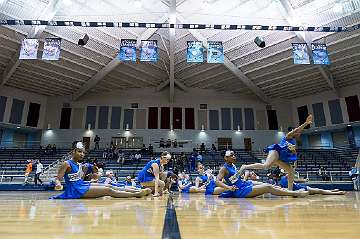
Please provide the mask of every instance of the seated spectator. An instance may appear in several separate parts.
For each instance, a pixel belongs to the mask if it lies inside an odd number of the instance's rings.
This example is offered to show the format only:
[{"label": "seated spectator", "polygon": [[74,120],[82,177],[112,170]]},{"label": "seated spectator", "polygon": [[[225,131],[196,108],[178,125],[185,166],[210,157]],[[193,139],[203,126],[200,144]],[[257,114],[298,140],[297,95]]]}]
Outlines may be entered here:
[{"label": "seated spectator", "polygon": [[145,145],[146,144],[143,144],[141,150],[142,153],[146,153],[147,149]]},{"label": "seated spectator", "polygon": [[213,143],[211,149],[213,151],[217,151],[217,149]]},{"label": "seated spectator", "polygon": [[106,159],[107,158],[107,154],[108,150],[107,148],[104,148],[102,156],[103,159]]},{"label": "seated spectator", "polygon": [[135,157],[136,161],[136,162],[140,162],[142,155],[139,153],[141,152],[137,153],[136,153],[134,157]]},{"label": "seated spectator", "polygon": [[165,143],[163,138],[160,139],[159,148],[164,148],[165,147]]},{"label": "seated spectator", "polygon": [[206,148],[205,149],[205,145],[203,142],[200,147],[200,151],[203,152],[205,152]]},{"label": "seated spectator", "polygon": [[150,156],[154,155],[153,154],[153,147],[150,143],[148,149]]},{"label": "seated spectator", "polygon": [[203,161],[202,153],[199,153],[196,158],[196,160],[197,162],[195,163],[201,163],[202,165]]},{"label": "seated spectator", "polygon": [[56,155],[57,151],[56,145],[54,144],[53,143],[52,150],[52,155]]},{"label": "seated spectator", "polygon": [[323,178],[321,179],[324,181],[329,181],[330,179],[330,178],[326,169],[322,166],[319,168],[318,175]]},{"label": "seated spectator", "polygon": [[166,148],[170,148],[171,146],[171,141],[169,138],[166,142]]},{"label": "seated spectator", "polygon": [[178,144],[176,138],[173,143],[173,147],[176,148],[178,147]]}]

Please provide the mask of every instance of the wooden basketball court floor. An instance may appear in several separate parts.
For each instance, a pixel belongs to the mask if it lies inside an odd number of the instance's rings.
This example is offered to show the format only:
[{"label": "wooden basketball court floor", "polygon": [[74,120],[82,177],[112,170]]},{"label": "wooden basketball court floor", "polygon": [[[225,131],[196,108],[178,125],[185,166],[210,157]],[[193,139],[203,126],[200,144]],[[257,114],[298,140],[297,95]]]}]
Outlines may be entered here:
[{"label": "wooden basketball court floor", "polygon": [[48,238],[61,239],[74,238],[78,239],[85,238],[217,238],[259,238],[263,239],[300,238],[304,239],[319,238],[360,238],[360,193],[349,192],[344,196],[312,196],[305,198],[274,197],[266,196],[253,199],[220,199],[214,196],[194,195],[181,195],[163,196],[162,198],[122,199],[103,198],[94,200],[47,200],[52,193],[36,192],[0,192],[0,239],[15,238]]}]

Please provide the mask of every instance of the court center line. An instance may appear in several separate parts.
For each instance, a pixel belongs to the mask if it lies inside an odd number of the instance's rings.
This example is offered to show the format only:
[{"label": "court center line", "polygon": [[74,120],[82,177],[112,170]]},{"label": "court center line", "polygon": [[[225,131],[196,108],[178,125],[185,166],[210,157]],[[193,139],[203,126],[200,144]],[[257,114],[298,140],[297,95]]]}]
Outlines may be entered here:
[{"label": "court center line", "polygon": [[162,239],[181,239],[181,237],[178,223],[177,219],[176,212],[172,196],[170,195],[169,195],[165,217],[162,235]]}]

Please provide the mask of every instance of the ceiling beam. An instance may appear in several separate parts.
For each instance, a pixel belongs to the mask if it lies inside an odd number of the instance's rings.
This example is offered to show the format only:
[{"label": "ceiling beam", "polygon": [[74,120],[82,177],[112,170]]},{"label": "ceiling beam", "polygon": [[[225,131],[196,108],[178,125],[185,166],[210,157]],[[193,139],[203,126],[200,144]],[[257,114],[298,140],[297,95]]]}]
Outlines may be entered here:
[{"label": "ceiling beam", "polygon": [[[189,90],[187,86],[186,86],[182,83],[179,81],[175,79],[174,82],[174,84],[182,90],[182,91],[187,92]],[[170,81],[169,79],[163,82],[159,85],[156,87],[156,91],[160,91],[164,89],[165,87],[169,86]]]},{"label": "ceiling beam", "polygon": [[[290,25],[296,23],[294,19],[296,18],[296,15],[294,10],[290,4],[288,0],[279,0],[281,8],[282,8],[282,12],[284,16]],[[338,89],[335,88],[333,76],[332,76],[331,72],[325,70],[322,66],[318,65],[317,68],[327,83],[334,93],[338,96],[340,95]],[[305,38],[305,32],[301,33],[302,32],[295,32],[296,36],[303,42],[307,42]],[[311,49],[309,45],[310,44],[307,44],[307,48],[310,56]],[[311,38],[310,41],[312,40]]]},{"label": "ceiling beam", "polygon": [[[0,86],[3,86],[9,80],[16,70],[19,65],[20,65],[21,61],[19,58],[20,51],[20,47],[13,56],[7,66],[3,73],[1,82]],[[47,20],[52,20],[60,6],[61,0],[54,0],[49,3],[44,12],[40,17],[40,19]],[[46,27],[47,26],[36,26],[31,28],[31,31],[27,34],[26,38],[38,38],[42,34]]]},{"label": "ceiling beam", "polygon": [[[225,67],[229,70],[241,81],[251,90],[263,101],[267,103],[271,100],[263,93],[261,89],[252,82],[239,68],[228,59],[228,57],[224,56],[224,63]],[[205,42],[208,40],[197,30],[191,29],[190,32],[196,39],[205,43]],[[179,20],[182,22],[186,22],[184,18],[182,16],[178,15]],[[206,44],[205,45],[204,43],[205,47],[207,47]]]},{"label": "ceiling beam", "polygon": [[[73,100],[77,100],[88,91],[93,87],[107,75],[119,65],[121,64],[121,60],[120,62],[117,58],[115,58],[112,60],[96,74],[83,85],[78,91],[73,94]],[[149,28],[138,37],[137,42],[137,49],[140,45],[142,40],[146,40],[150,38],[157,30],[157,28]],[[163,22],[167,20],[167,16],[165,14],[164,16],[160,18],[158,22]]]},{"label": "ceiling beam", "polygon": [[[170,28],[169,31],[169,37],[170,41],[169,54],[170,63],[169,76],[169,84],[170,96],[169,100],[172,104],[175,100],[175,50],[176,32],[175,28]],[[176,24],[176,0],[169,0],[169,23],[172,24]]]}]

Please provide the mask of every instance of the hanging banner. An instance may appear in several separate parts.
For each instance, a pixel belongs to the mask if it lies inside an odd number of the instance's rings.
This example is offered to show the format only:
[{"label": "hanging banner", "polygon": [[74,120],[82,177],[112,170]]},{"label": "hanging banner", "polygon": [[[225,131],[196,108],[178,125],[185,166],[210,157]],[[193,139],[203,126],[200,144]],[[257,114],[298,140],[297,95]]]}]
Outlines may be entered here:
[{"label": "hanging banner", "polygon": [[135,39],[122,39],[121,41],[120,50],[118,56],[119,60],[122,61],[129,61],[136,62],[136,52],[137,40]]},{"label": "hanging banner", "polygon": [[190,63],[203,63],[204,59],[203,50],[203,46],[201,41],[188,41],[187,44],[187,62]]},{"label": "hanging banner", "polygon": [[293,54],[293,58],[294,64],[310,64],[309,52],[308,51],[307,44],[305,43],[294,43],[292,44]]},{"label": "hanging banner", "polygon": [[158,58],[157,40],[144,40],[142,41],[141,41],[140,60],[140,61],[147,62],[157,62]]},{"label": "hanging banner", "polygon": [[22,43],[21,49],[20,52],[19,59],[37,59],[37,53],[39,45],[39,40],[37,39],[24,39]]},{"label": "hanging banner", "polygon": [[46,38],[44,42],[44,47],[42,57],[43,60],[59,60],[60,56],[61,40],[60,38]]},{"label": "hanging banner", "polygon": [[207,62],[210,63],[224,63],[224,59],[223,46],[222,42],[213,41],[209,41],[208,44]]},{"label": "hanging banner", "polygon": [[328,55],[327,48],[326,44],[312,43],[312,51],[314,64],[325,65],[330,65],[330,60]]}]

